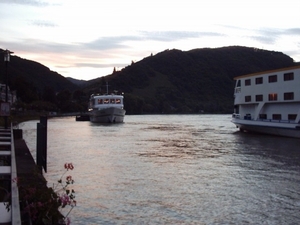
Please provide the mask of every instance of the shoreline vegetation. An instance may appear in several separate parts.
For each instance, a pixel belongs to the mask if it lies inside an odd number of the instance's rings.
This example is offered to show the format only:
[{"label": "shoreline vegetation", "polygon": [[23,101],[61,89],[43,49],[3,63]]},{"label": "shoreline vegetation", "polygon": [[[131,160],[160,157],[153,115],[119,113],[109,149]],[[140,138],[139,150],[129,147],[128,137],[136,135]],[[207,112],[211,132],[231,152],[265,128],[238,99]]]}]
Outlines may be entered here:
[{"label": "shoreline vegetation", "polygon": [[[10,128],[10,124],[11,124],[13,128],[18,126],[20,123],[32,120],[38,120],[40,117],[40,115],[27,115],[23,116],[12,116],[8,117],[8,124]],[[0,126],[3,127],[5,126],[5,121],[4,117],[1,117],[0,120]]]},{"label": "shoreline vegetation", "polygon": [[[15,114],[17,113],[11,113],[11,114],[8,118],[8,124],[11,124],[12,126],[17,128],[20,123],[33,120],[40,120],[41,115],[42,116],[45,116],[49,118],[54,117],[58,117],[75,116],[80,114],[80,112],[70,113],[62,113],[58,114],[58,113],[42,112],[31,112],[27,113],[21,113]],[[4,127],[5,123],[5,117],[0,117],[0,126],[3,127]]]}]

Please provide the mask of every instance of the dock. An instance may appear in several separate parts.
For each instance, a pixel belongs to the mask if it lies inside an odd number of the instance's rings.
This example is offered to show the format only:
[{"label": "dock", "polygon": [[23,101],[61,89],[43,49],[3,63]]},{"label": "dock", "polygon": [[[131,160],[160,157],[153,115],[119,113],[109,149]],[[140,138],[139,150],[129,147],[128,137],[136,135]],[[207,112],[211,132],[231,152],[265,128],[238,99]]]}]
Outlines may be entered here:
[{"label": "dock", "polygon": [[[41,172],[38,168],[22,136],[22,130],[16,129],[6,129],[0,128],[0,225],[13,225],[32,224],[28,215],[22,213],[22,209],[24,206],[24,202],[22,202],[20,190],[20,186],[24,187],[28,186],[34,182],[40,190],[47,189],[47,183]],[[9,212],[6,208],[5,203],[9,202],[11,203]]]},{"label": "dock", "polygon": [[[0,194],[0,224],[8,224],[17,225],[21,224],[21,219],[20,204],[19,193],[17,184],[16,180],[18,176],[17,171],[17,163],[16,158],[14,137],[12,128],[6,129],[1,128],[0,131]],[[10,203],[10,210],[8,211],[5,204]]]},{"label": "dock", "polygon": [[90,121],[90,117],[88,113],[82,113],[78,115],[77,114],[75,118],[76,120],[77,121]]}]

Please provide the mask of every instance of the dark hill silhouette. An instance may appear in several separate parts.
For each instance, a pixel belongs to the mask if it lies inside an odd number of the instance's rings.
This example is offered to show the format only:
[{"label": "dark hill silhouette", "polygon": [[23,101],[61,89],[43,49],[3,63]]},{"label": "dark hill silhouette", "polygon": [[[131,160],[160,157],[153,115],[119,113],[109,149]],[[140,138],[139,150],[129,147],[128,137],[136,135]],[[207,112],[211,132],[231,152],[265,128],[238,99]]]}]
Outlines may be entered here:
[{"label": "dark hill silhouette", "polygon": [[[69,111],[86,110],[89,94],[106,91],[105,85],[108,81],[110,91],[117,90],[125,93],[125,107],[128,114],[151,113],[228,113],[232,113],[234,77],[250,73],[296,65],[292,58],[280,52],[270,51],[253,48],[237,46],[232,47],[195,49],[188,51],[174,50],[167,50],[145,58],[126,67],[120,71],[115,71],[110,75],[88,81],[81,81],[74,79],[68,79],[53,71],[39,63],[21,58],[17,56],[11,56],[11,61],[8,65],[9,83],[12,90],[16,90],[21,103],[29,104],[34,101],[43,101],[47,103],[39,103],[39,110],[52,110]],[[5,67],[4,61],[0,66],[0,82],[4,83]]]},{"label": "dark hill silhouette", "polygon": [[[77,85],[74,84],[61,75],[56,72],[52,71],[47,67],[37,62],[21,58],[15,55],[11,55],[11,59],[8,65],[8,69],[9,85],[13,85],[16,79],[20,79],[24,80],[36,88],[40,91],[44,90],[45,87],[52,87],[55,91],[59,91],[67,89],[72,91],[78,88]],[[0,63],[0,82],[4,83],[5,69],[5,62]],[[0,49],[0,53],[4,50]]]},{"label": "dark hill silhouette", "polygon": [[211,49],[210,48],[196,49],[188,51],[172,50],[166,50],[155,55],[146,58],[108,76],[94,80],[85,90],[90,93],[99,92],[100,88],[104,87],[106,81],[111,85],[109,90],[117,90],[125,92],[125,105],[128,113],[197,113],[201,112],[214,113],[228,113],[232,112],[234,79],[233,77],[251,73],[296,65],[292,58],[280,52],[270,51],[253,48],[236,46]]}]

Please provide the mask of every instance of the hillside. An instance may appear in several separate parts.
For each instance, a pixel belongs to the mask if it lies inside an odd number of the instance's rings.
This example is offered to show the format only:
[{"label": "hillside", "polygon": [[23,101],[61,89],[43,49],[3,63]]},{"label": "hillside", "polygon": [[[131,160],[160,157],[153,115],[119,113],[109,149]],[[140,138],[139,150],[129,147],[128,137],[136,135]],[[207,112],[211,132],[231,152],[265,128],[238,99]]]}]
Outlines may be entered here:
[{"label": "hillside", "polygon": [[81,80],[75,79],[71,77],[67,77],[67,81],[68,80],[72,83],[79,87],[83,87],[87,86],[88,82],[89,81],[83,80]]},{"label": "hillside", "polygon": [[150,113],[231,113],[232,109],[233,99],[234,77],[250,73],[291,66],[295,64],[292,58],[280,52],[269,51],[252,48],[236,46],[211,49],[207,48],[184,51],[174,49],[161,52],[153,56],[148,57],[108,76],[96,79],[88,86],[83,90],[89,94],[101,91],[107,81],[111,85],[109,90],[118,90],[125,93],[125,108],[129,114]]},{"label": "hillside", "polygon": [[[234,77],[250,73],[285,67],[295,65],[293,59],[283,53],[238,46],[231,47],[195,49],[188,51],[174,50],[166,50],[155,55],[152,55],[130,65],[125,68],[110,75],[88,81],[82,81],[64,77],[39,63],[21,58],[17,56],[11,56],[11,61],[8,65],[9,85],[12,90],[16,90],[18,99],[18,107],[24,109],[46,111],[59,111],[63,112],[82,111],[87,109],[88,96],[93,93],[98,93],[106,90],[105,85],[108,81],[110,91],[118,90],[125,93],[125,107],[128,114],[157,113],[232,113]],[[0,66],[0,81],[4,83],[5,68],[4,61]]]},{"label": "hillside", "polygon": [[[56,72],[52,71],[47,67],[37,62],[21,58],[12,54],[9,64],[8,62],[8,82],[11,89],[16,90],[20,89],[19,85],[25,86],[29,89],[34,90],[39,93],[43,93],[45,89],[51,88],[54,92],[58,92],[64,90],[74,91],[79,87],[74,84],[61,75]],[[6,71],[5,66],[4,62],[0,64],[0,82],[5,83],[4,79]],[[0,52],[2,52],[1,48]]]}]

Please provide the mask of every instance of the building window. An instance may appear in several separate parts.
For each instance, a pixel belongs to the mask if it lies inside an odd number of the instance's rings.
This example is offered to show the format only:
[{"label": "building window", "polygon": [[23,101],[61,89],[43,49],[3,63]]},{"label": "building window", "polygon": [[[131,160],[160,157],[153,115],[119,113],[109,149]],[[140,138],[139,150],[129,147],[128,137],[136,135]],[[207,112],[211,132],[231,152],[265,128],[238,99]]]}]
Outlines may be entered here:
[{"label": "building window", "polygon": [[273,114],[272,117],[273,120],[281,120],[281,114]]},{"label": "building window", "polygon": [[267,119],[267,114],[259,114],[259,119]]},{"label": "building window", "polygon": [[297,114],[288,114],[288,120],[296,120]]},{"label": "building window", "polygon": [[288,92],[290,93],[284,93],[284,100],[293,100],[294,98],[294,93],[292,92]]},{"label": "building window", "polygon": [[256,102],[263,101],[263,95],[256,95]]},{"label": "building window", "polygon": [[245,102],[251,102],[251,96],[245,96]]},{"label": "building window", "polygon": [[263,82],[263,78],[261,77],[259,77],[255,79],[256,84],[262,84]]},{"label": "building window", "polygon": [[245,82],[245,86],[247,86],[251,85],[251,79],[246,79]]},{"label": "building window", "polygon": [[271,93],[273,94],[269,94],[269,101],[276,101],[277,99],[277,94],[275,93]]},{"label": "building window", "polygon": [[240,87],[241,85],[241,80],[238,80],[237,83],[236,87]]},{"label": "building window", "polygon": [[272,75],[270,76],[269,77],[269,83],[277,82],[277,75]]},{"label": "building window", "polygon": [[292,72],[288,73],[285,73],[284,76],[284,81],[293,80],[294,80],[294,73]]}]

